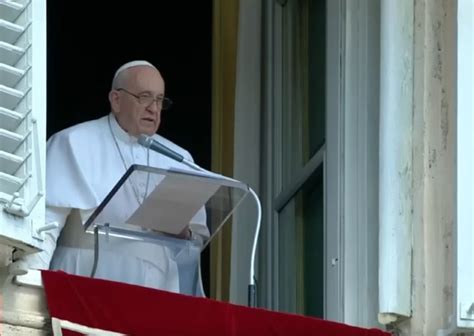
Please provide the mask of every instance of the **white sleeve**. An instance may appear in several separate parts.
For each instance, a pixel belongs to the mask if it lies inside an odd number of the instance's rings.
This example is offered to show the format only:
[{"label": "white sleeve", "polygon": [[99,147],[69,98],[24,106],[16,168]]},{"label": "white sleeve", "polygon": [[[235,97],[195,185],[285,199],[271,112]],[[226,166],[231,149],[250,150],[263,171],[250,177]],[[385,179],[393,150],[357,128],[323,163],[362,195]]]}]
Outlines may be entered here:
[{"label": "white sleeve", "polygon": [[62,230],[71,211],[69,208],[51,207],[46,206],[46,224],[55,222],[59,225],[57,228],[43,232],[43,236],[44,240],[42,245],[43,251],[42,251],[25,256],[23,259],[27,264],[29,269],[49,269],[50,263],[56,247],[57,241]]},{"label": "white sleeve", "polygon": [[202,207],[190,221],[190,223],[189,227],[193,233],[202,236],[202,240],[206,240],[210,237],[210,233],[206,223],[207,220],[206,211],[205,207]]}]

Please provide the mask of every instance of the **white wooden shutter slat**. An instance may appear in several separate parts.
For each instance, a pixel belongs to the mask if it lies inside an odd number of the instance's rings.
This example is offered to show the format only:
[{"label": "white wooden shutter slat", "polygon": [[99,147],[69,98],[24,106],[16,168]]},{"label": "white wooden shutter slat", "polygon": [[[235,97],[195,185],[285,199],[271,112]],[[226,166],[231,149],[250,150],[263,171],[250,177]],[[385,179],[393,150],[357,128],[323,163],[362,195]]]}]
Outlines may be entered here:
[{"label": "white wooden shutter slat", "polygon": [[6,86],[11,87],[15,87],[26,73],[26,70],[19,69],[6,64],[0,63],[0,84]]},{"label": "white wooden shutter slat", "polygon": [[17,107],[20,102],[24,97],[25,94],[22,91],[11,88],[8,87],[0,84],[0,100],[2,107],[14,110],[16,106]]},{"label": "white wooden shutter slat", "polygon": [[16,155],[0,150],[0,172],[6,173],[11,175],[16,173],[26,159],[27,158],[23,158],[20,156]]},{"label": "white wooden shutter slat", "polygon": [[10,110],[0,106],[0,122],[1,128],[10,131],[14,131],[19,127],[20,123],[24,120],[25,116],[20,113],[19,112]]},{"label": "white wooden shutter slat", "polygon": [[20,134],[3,129],[0,128],[0,150],[2,150],[10,153],[14,153],[19,147],[26,138],[27,135]]},{"label": "white wooden shutter slat", "polygon": [[25,49],[22,48],[3,41],[0,41],[0,60],[5,64],[10,65],[12,66],[16,64],[23,55],[25,53]]},{"label": "white wooden shutter slat", "polygon": [[8,21],[13,22],[17,19],[25,7],[24,5],[16,2],[11,1],[7,1],[1,0],[0,3],[0,19],[3,19]]},{"label": "white wooden shutter slat", "polygon": [[0,190],[4,191],[7,195],[11,195],[18,191],[21,187],[25,181],[25,179],[21,178],[11,175],[0,172]]},{"label": "white wooden shutter slat", "polygon": [[21,26],[4,20],[0,19],[0,36],[2,37],[2,41],[13,44],[18,40],[23,33],[25,29]]}]

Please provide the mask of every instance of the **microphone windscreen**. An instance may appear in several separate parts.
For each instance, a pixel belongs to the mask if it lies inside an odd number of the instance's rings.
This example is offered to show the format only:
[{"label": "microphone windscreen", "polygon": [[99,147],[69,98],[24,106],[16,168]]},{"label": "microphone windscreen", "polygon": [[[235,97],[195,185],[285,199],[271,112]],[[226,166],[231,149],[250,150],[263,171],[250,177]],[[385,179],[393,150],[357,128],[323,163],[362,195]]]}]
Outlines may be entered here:
[{"label": "microphone windscreen", "polygon": [[141,134],[138,138],[138,143],[148,148],[150,147],[153,142],[153,138],[144,134]]}]

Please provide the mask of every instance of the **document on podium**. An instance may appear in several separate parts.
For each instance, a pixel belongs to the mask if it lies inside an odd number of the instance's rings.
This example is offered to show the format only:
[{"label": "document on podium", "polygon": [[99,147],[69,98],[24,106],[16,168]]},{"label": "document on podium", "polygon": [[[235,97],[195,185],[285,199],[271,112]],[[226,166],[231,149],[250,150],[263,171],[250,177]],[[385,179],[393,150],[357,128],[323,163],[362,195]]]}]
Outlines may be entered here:
[{"label": "document on podium", "polygon": [[203,180],[175,178],[167,176],[160,182],[144,201],[141,205],[131,216],[125,223],[170,234],[180,234],[190,223],[190,221],[196,214],[218,190],[221,185]]}]

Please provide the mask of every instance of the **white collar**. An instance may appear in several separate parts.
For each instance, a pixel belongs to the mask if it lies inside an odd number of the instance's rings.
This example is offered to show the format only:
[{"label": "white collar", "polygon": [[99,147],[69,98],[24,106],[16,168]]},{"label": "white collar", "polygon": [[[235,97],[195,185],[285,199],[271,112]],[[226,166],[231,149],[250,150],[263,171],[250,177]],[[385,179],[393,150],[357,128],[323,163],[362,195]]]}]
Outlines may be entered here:
[{"label": "white collar", "polygon": [[137,137],[131,135],[124,130],[120,125],[116,119],[115,115],[111,112],[108,117],[110,122],[111,130],[112,131],[114,136],[121,141],[126,143],[128,144],[132,143],[137,143],[138,140]]}]

